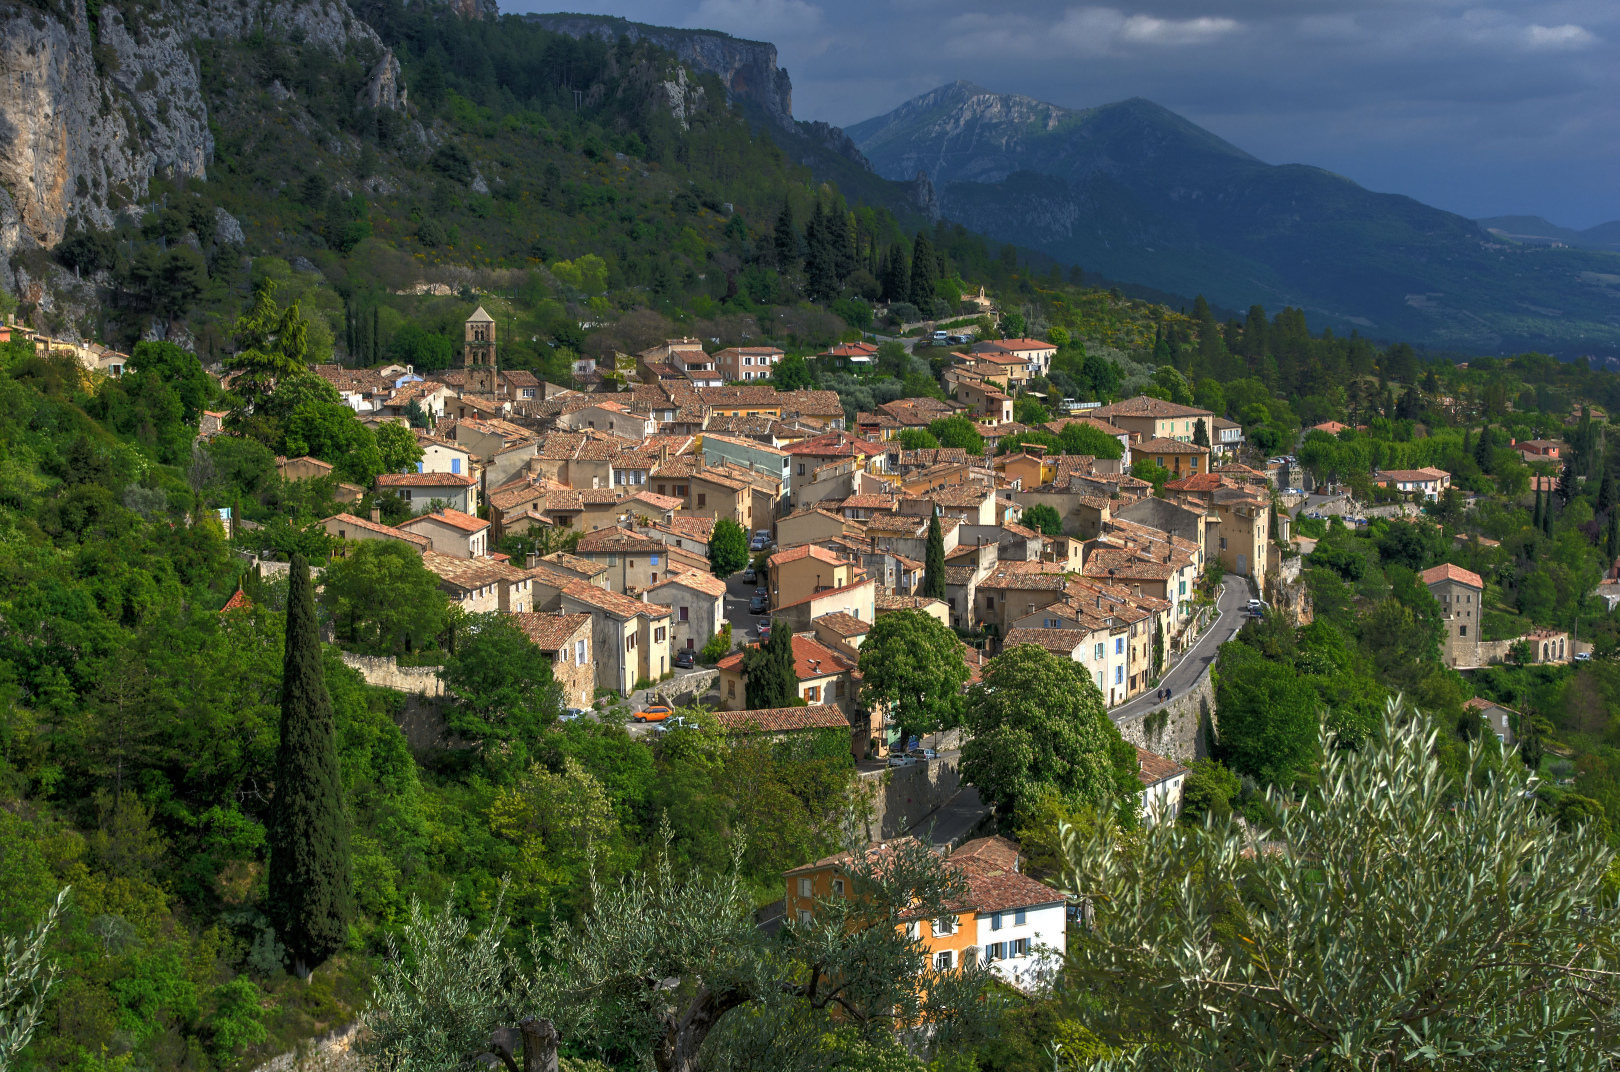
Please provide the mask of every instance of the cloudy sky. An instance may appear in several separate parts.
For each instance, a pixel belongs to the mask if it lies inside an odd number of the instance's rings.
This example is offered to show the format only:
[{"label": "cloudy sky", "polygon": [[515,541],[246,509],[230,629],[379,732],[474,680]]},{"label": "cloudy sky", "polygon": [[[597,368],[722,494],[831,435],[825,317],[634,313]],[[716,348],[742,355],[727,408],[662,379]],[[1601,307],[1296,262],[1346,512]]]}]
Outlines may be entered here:
[{"label": "cloudy sky", "polygon": [[[883,113],[911,97],[956,78],[1077,108],[1141,95],[1163,104],[1268,162],[1322,165],[1376,190],[1401,193],[1465,215],[1534,214],[1576,228],[1620,218],[1620,3],[1615,0],[1505,0],[1483,7],[1460,0],[1157,0],[1100,6],[1020,0],[567,0],[568,9],[618,15],[655,24],[708,28],[775,43],[793,81],[795,116],[846,125]],[[537,0],[504,0],[503,12],[557,10]]]}]

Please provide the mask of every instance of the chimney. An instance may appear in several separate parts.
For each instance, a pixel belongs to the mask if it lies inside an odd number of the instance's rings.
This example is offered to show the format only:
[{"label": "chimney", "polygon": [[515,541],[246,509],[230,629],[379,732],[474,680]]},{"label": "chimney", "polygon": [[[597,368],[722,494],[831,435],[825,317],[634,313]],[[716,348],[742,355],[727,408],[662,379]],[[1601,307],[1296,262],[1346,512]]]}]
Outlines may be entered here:
[{"label": "chimney", "polygon": [[370,520],[374,523],[380,523],[380,507],[376,505],[372,505],[370,512]]},{"label": "chimney", "polygon": [[530,551],[526,556],[525,560],[527,569],[533,569],[537,567],[540,559],[539,553]]}]

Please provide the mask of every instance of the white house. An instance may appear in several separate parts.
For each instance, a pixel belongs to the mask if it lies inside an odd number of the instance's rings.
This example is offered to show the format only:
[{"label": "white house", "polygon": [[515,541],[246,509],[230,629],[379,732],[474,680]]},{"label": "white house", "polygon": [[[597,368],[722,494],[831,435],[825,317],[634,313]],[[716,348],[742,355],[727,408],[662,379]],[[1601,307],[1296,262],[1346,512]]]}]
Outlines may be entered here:
[{"label": "white house", "polygon": [[1190,770],[1177,762],[1136,747],[1139,764],[1138,776],[1144,786],[1141,813],[1148,826],[1162,822],[1173,822],[1181,811],[1183,785]]}]

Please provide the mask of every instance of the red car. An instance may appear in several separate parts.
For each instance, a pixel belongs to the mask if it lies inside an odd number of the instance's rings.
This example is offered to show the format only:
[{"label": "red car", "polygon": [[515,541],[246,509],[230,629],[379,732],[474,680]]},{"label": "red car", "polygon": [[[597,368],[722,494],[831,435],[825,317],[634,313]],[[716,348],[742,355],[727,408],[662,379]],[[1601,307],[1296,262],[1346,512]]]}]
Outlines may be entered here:
[{"label": "red car", "polygon": [[669,706],[660,704],[652,704],[633,716],[634,721],[643,723],[652,722],[662,722],[671,715],[672,710]]}]

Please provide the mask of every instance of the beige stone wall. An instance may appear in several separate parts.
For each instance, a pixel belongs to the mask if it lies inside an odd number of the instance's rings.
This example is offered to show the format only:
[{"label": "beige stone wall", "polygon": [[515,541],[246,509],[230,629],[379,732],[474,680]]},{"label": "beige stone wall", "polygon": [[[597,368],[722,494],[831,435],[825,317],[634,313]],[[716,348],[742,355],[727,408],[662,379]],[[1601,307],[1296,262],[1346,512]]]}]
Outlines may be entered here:
[{"label": "beige stone wall", "polygon": [[369,684],[427,696],[441,696],[445,692],[436,667],[399,667],[394,657],[372,657],[343,652],[340,656],[346,665],[358,671]]}]

